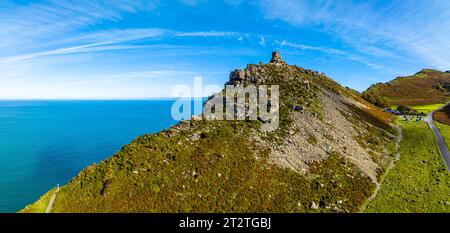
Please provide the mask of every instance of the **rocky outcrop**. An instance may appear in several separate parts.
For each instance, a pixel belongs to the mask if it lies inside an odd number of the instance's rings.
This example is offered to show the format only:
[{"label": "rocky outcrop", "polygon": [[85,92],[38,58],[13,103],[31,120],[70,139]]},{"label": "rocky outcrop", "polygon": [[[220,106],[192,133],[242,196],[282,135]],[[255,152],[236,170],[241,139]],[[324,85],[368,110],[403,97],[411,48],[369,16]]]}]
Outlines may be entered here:
[{"label": "rocky outcrop", "polygon": [[[250,84],[260,84],[265,82],[269,74],[267,74],[269,67],[261,63],[259,64],[249,64],[246,68],[242,69],[237,69],[231,72],[229,77],[229,81],[224,85]],[[275,65],[286,70],[286,79],[291,79],[293,73],[299,74],[300,73],[317,77],[317,78],[324,79],[328,77],[324,74],[314,70],[306,69],[296,66],[291,66],[286,63],[281,57],[279,52],[272,52],[272,57],[270,61],[269,65]],[[306,89],[310,89],[310,81],[305,78],[302,82]]]},{"label": "rocky outcrop", "polygon": [[229,77],[229,81],[225,84],[227,85],[248,84],[250,83],[255,84],[259,84],[263,81],[261,78],[261,74],[265,72],[263,65],[258,65],[250,64],[244,69],[237,69],[231,72]]},{"label": "rocky outcrop", "polygon": [[283,60],[280,55],[278,51],[274,51],[276,52],[272,52],[272,57],[270,63],[270,64],[281,65],[286,65],[288,64],[284,61]]}]

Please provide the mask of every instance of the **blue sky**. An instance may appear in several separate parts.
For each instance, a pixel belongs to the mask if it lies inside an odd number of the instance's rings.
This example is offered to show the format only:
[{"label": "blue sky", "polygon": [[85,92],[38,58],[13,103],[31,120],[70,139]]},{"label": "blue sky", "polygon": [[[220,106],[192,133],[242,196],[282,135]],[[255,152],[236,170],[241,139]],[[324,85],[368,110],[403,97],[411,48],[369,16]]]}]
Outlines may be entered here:
[{"label": "blue sky", "polygon": [[246,1],[234,0],[218,1],[196,0],[165,1],[88,0],[42,1],[0,1],[0,99],[88,99],[145,98],[171,97],[171,90],[174,85],[193,85],[193,77],[203,77],[204,85],[211,84],[223,85],[232,69],[245,67],[248,63],[268,62],[272,50],[279,50],[288,63],[321,71],[342,84],[363,91],[373,83],[387,81],[397,76],[413,74],[423,68],[450,69],[450,0],[428,0],[376,1],[276,0]]}]

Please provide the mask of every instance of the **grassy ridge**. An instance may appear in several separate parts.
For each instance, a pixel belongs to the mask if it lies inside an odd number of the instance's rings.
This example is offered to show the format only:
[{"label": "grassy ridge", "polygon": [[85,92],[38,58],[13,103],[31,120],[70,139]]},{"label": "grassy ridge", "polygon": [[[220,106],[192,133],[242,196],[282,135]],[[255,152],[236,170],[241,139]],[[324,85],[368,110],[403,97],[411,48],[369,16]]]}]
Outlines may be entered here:
[{"label": "grassy ridge", "polygon": [[370,88],[363,92],[363,97],[377,104],[383,103],[387,106],[398,105],[405,105],[409,106],[433,104],[446,102],[450,91],[444,87],[444,83],[450,82],[450,73],[433,70],[425,69],[411,76],[399,77],[387,83],[379,83],[371,86]]},{"label": "grassy ridge", "polygon": [[432,132],[424,122],[414,123],[401,121],[399,123],[403,130],[403,139],[400,146],[401,153],[401,157],[394,168],[387,175],[379,192],[375,199],[367,206],[365,212],[377,213],[382,212],[431,213],[432,212],[450,212],[450,178],[449,173],[441,156],[437,147],[435,138]]},{"label": "grassy ridge", "polygon": [[[317,76],[297,67],[264,65],[259,67],[253,65],[244,71],[249,72],[251,76],[258,76],[263,84],[280,84],[280,127],[277,131],[265,134],[258,131],[260,124],[254,121],[197,121],[185,122],[167,131],[140,137],[125,147],[113,157],[85,169],[60,190],[53,206],[52,212],[312,212],[356,212],[360,206],[370,195],[375,185],[367,175],[337,152],[328,151],[329,157],[323,161],[310,164],[310,173],[304,174],[268,163],[270,145],[282,142],[292,124],[290,116],[293,111],[289,104],[305,106],[308,112],[319,119],[325,118],[320,94],[321,88],[325,88],[338,94],[356,99],[361,98],[325,76]],[[352,109],[354,114],[362,117],[361,122],[365,124],[376,125],[387,129],[391,116],[367,103],[364,110]],[[27,208],[24,212],[34,212],[34,206],[46,200],[42,200]],[[371,135],[376,138],[384,135]]]}]

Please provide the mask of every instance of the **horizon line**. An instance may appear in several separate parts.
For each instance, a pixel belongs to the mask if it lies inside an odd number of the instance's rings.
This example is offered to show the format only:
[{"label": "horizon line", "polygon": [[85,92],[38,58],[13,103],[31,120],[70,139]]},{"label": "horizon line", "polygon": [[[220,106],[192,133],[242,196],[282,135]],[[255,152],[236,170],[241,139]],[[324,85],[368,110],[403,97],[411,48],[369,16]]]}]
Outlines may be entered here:
[{"label": "horizon line", "polygon": [[150,98],[22,98],[18,98],[4,99],[0,98],[0,101],[117,101],[136,100],[143,100],[141,101],[150,100],[168,100],[189,99],[206,99],[209,97],[152,97]]}]

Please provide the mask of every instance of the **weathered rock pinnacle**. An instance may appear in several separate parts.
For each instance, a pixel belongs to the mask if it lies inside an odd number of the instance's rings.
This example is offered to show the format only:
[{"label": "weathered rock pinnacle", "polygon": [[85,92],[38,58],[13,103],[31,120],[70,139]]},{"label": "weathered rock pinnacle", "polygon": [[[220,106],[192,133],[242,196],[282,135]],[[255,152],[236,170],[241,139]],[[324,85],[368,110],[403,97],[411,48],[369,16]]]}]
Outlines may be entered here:
[{"label": "weathered rock pinnacle", "polygon": [[272,57],[270,63],[271,64],[281,65],[285,65],[287,63],[285,62],[284,62],[280,55],[278,51],[274,51],[273,53],[272,51]]}]

